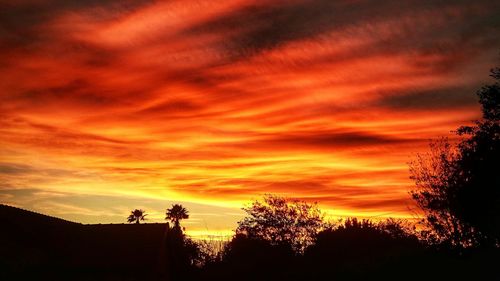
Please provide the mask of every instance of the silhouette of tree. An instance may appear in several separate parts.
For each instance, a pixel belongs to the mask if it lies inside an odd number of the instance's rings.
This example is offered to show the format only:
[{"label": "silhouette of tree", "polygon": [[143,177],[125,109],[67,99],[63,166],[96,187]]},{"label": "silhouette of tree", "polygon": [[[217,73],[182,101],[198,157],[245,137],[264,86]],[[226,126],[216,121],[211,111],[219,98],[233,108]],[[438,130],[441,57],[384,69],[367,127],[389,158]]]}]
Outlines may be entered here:
[{"label": "silhouette of tree", "polygon": [[455,133],[463,138],[456,146],[451,145],[446,139],[431,144],[431,153],[420,155],[410,165],[411,178],[415,180],[416,189],[410,192],[413,198],[426,214],[425,222],[432,230],[439,242],[444,242],[454,247],[477,246],[496,247],[500,240],[500,107],[500,68],[494,68],[491,75],[496,80],[494,84],[485,86],[477,92],[482,107],[483,119],[475,122],[474,126],[461,126]]},{"label": "silhouette of tree", "polygon": [[297,256],[291,247],[285,244],[273,244],[269,241],[254,237],[252,238],[245,234],[237,233],[225,247],[222,256],[223,274],[216,274],[214,280],[220,280],[220,277],[225,275],[234,277],[222,280],[294,280],[293,272],[294,266]]},{"label": "silhouette of tree", "polygon": [[192,276],[195,272],[194,267],[202,265],[202,257],[200,247],[197,242],[186,236],[180,226],[180,220],[189,218],[187,209],[178,204],[174,204],[171,208],[166,210],[166,218],[175,224],[171,229],[167,224],[165,239],[165,249],[166,259],[168,262],[166,265],[168,274],[171,280],[191,280],[196,279]]},{"label": "silhouette of tree", "polygon": [[180,220],[184,219],[188,219],[189,217],[188,211],[182,205],[178,204],[174,204],[173,206],[172,204],[172,208],[166,210],[166,217],[165,219],[169,220],[174,223],[174,227],[176,228],[180,228]]},{"label": "silhouette of tree", "polygon": [[483,120],[479,121],[473,126],[465,126],[458,129],[457,134],[468,137],[458,145],[460,156],[456,162],[457,170],[454,177],[457,188],[456,203],[452,206],[452,210],[462,222],[479,234],[480,243],[484,246],[497,246],[500,241],[500,126],[500,68],[494,68],[491,75],[497,81],[493,84],[485,86],[478,91],[483,114]]},{"label": "silhouette of tree", "polygon": [[418,239],[417,235],[419,232],[417,231],[415,223],[406,220],[400,219],[389,218],[384,221],[378,222],[377,226],[380,231],[387,234],[395,239]]},{"label": "silhouette of tree", "polygon": [[[304,258],[307,266],[316,276],[326,276],[330,278],[311,278],[311,280],[356,280],[379,279],[388,279],[385,275],[389,272],[393,273],[396,259],[401,265],[406,264],[409,256],[419,254],[423,249],[417,237],[405,226],[404,222],[391,219],[377,223],[369,220],[353,218],[348,218],[340,225],[328,228],[318,233],[313,244],[305,250]],[[374,269],[379,270],[379,274],[375,274]],[[361,276],[353,276],[353,274],[361,274]],[[414,263],[408,262],[414,268]]]},{"label": "silhouette of tree", "polygon": [[456,192],[456,187],[453,183],[454,180],[452,176],[455,172],[456,167],[455,163],[459,156],[453,146],[449,142],[444,138],[430,143],[430,151],[424,154],[418,154],[415,160],[410,163],[410,178],[415,181],[416,188],[410,192],[412,197],[420,208],[425,211],[426,217],[424,220],[424,224],[429,227],[430,231],[424,231],[423,234],[428,242],[445,244],[451,246],[456,245],[460,245],[471,239],[471,231],[464,225],[460,221],[456,214],[451,211]]},{"label": "silhouette of tree", "polygon": [[323,221],[323,216],[316,204],[309,204],[303,201],[293,200],[271,195],[266,195],[262,202],[257,200],[249,207],[242,209],[249,215],[239,222],[236,232],[238,234],[244,234],[251,238],[255,238],[269,241],[272,245],[283,244],[290,245],[296,252],[303,252],[304,249],[313,242],[314,236],[326,225]]},{"label": "silhouette of tree", "polygon": [[132,213],[128,216],[127,221],[130,223],[134,223],[134,222],[139,225],[140,221],[144,221],[147,214],[145,214],[145,211],[141,209],[136,209],[130,212]]}]

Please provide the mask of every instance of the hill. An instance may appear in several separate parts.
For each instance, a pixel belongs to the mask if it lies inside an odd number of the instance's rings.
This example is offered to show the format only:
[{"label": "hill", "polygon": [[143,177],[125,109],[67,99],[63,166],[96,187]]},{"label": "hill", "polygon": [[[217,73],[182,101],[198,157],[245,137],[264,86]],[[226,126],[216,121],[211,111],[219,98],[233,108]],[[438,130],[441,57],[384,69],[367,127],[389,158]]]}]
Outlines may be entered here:
[{"label": "hill", "polygon": [[2,280],[27,280],[31,279],[70,280],[151,280],[160,268],[162,243],[164,235],[166,224],[105,224],[85,225],[5,205],[0,205],[0,220],[3,224],[0,238],[4,243],[0,260],[0,276]]}]

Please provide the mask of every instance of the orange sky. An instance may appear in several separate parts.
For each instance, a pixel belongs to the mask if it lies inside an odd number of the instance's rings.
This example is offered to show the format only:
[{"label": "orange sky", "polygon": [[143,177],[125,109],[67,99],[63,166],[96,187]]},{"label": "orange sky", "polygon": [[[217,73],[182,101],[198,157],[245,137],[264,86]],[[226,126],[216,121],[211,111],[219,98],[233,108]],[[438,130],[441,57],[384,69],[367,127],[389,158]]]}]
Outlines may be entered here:
[{"label": "orange sky", "polygon": [[123,222],[132,208],[145,208],[152,222],[162,221],[165,209],[173,203],[182,203],[191,211],[191,218],[185,224],[192,234],[228,232],[242,216],[241,205],[267,192],[318,202],[329,214],[375,217],[411,217],[413,207],[407,192],[412,185],[408,177],[407,162],[418,152],[425,151],[429,139],[450,135],[449,131],[480,116],[474,91],[488,81],[488,71],[497,61],[500,43],[500,6],[490,1],[333,1],[326,0],[254,1],[173,0],[168,1],[30,1],[0,1],[0,202],[85,223]]}]

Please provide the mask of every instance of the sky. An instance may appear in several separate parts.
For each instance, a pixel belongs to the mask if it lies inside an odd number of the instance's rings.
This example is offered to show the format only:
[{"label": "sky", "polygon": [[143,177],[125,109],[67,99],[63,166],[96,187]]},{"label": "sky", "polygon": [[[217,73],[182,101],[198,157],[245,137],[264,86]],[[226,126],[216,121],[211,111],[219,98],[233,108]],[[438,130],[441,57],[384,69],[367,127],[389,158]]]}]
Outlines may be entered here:
[{"label": "sky", "polygon": [[481,116],[475,91],[490,81],[488,74],[500,59],[500,3],[496,1],[424,1],[306,0],[272,1],[262,0],[76,1],[0,0],[0,202],[82,223],[123,223],[132,209],[143,208],[148,212],[148,222],[164,222],[165,209],[176,203],[183,204],[190,212],[190,218],[182,223],[192,235],[230,233],[244,214],[240,207],[269,193],[315,202],[331,216],[389,217],[414,218],[418,213],[408,193],[412,187],[407,164],[416,154],[426,151],[429,140],[444,136],[453,137],[450,131]]}]

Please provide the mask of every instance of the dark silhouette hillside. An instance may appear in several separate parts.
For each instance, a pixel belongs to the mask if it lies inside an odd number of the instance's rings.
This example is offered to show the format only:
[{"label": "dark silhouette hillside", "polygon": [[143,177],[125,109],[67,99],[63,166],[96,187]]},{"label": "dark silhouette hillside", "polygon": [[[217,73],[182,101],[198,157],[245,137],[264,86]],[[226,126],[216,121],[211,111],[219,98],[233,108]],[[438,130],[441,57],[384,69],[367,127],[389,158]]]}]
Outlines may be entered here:
[{"label": "dark silhouette hillside", "polygon": [[166,224],[107,224],[85,225],[0,204],[0,220],[2,224],[0,235],[2,243],[2,254],[0,258],[0,280],[154,280],[163,266],[160,257]]},{"label": "dark silhouette hillside", "polygon": [[2,230],[0,233],[0,237],[2,241],[2,255],[0,255],[0,261],[2,268],[0,274],[6,274],[9,272],[26,272],[26,269],[39,268],[46,268],[49,266],[57,266],[67,258],[70,253],[69,248],[73,247],[74,241],[68,237],[75,236],[83,226],[83,225],[21,209],[4,205],[0,205],[0,221],[2,221]]},{"label": "dark silhouette hillside", "polygon": [[0,204],[0,215],[4,219],[4,223],[20,224],[21,219],[23,223],[29,222],[30,225],[34,226],[38,226],[42,225],[45,226],[48,224],[54,224],[63,225],[61,224],[70,225],[82,225],[79,223],[77,223],[51,216],[19,208],[2,204]]}]

